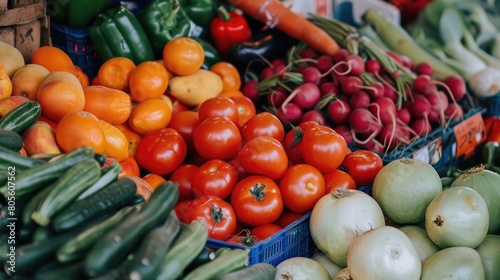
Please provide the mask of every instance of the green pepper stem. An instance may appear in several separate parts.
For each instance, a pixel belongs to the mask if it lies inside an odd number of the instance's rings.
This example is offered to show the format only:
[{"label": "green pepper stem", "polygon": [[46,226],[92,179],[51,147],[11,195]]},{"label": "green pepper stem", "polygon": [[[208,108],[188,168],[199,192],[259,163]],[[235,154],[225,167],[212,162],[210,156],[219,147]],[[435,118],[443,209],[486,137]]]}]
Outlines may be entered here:
[{"label": "green pepper stem", "polygon": [[175,20],[176,16],[180,9],[180,4],[178,0],[171,0],[173,7],[172,11],[169,13],[166,19],[166,25],[167,27],[171,27],[175,25]]},{"label": "green pepper stem", "polygon": [[218,7],[218,11],[220,16],[221,16],[221,19],[225,22],[227,22],[231,20],[231,17],[228,11],[225,7],[221,5],[221,6]]}]

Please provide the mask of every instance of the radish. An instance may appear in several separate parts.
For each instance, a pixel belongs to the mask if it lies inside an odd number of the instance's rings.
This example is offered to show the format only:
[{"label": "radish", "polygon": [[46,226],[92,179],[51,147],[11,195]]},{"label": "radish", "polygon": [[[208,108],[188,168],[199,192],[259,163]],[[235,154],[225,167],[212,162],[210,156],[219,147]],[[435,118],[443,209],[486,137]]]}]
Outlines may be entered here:
[{"label": "radish", "polygon": [[290,124],[295,125],[299,123],[303,113],[302,114],[302,109],[296,104],[290,102],[286,104],[286,105],[278,107],[276,113],[277,117],[281,120],[283,124]]},{"label": "radish", "polygon": [[365,67],[366,71],[370,73],[375,74],[379,73],[381,69],[381,66],[379,61],[375,59],[368,59],[365,63]]},{"label": "radish", "polygon": [[442,82],[443,82],[449,89],[455,100],[455,101],[459,101],[465,96],[467,91],[466,88],[465,82],[461,77],[454,75],[446,77]]},{"label": "radish", "polygon": [[326,123],[325,117],[323,115],[320,111],[316,110],[309,110],[303,114],[300,120],[300,124],[301,123],[308,121],[313,121],[321,125],[325,125]]},{"label": "radish", "polygon": [[363,86],[363,82],[359,77],[355,76],[345,76],[345,78],[340,82],[340,86],[343,94],[350,96],[359,91],[360,91]]},{"label": "radish", "polygon": [[383,145],[387,151],[393,150],[402,144],[410,144],[410,133],[408,129],[404,129],[396,124],[391,123],[384,126],[381,130],[378,135],[378,139]]},{"label": "radish", "polygon": [[370,103],[370,96],[364,91],[359,91],[355,93],[349,98],[349,106],[352,108],[350,109],[364,108],[368,108],[368,106]]},{"label": "radish", "polygon": [[333,56],[333,61],[335,64],[342,61],[345,61],[346,59],[350,54],[348,50],[346,49],[339,49]]},{"label": "radish", "polygon": [[400,108],[402,109],[397,109],[396,114],[397,120],[401,121],[403,124],[408,125],[411,121],[411,114],[408,108]]},{"label": "radish", "polygon": [[260,80],[265,80],[263,79],[271,78],[275,73],[274,67],[268,66],[261,70],[260,74],[259,75]]},{"label": "radish", "polygon": [[303,77],[303,83],[312,83],[316,85],[319,85],[321,77],[321,73],[319,69],[313,66],[309,66],[302,69],[301,73]]},{"label": "radish", "polygon": [[326,73],[326,72],[330,71],[331,68],[333,64],[333,58],[327,55],[322,55],[318,57],[316,66],[318,70],[322,73]]},{"label": "radish", "polygon": [[430,75],[425,74],[421,74],[416,77],[413,83],[413,89],[421,93],[425,92],[427,87],[431,82],[432,79]]},{"label": "radish", "polygon": [[386,54],[390,57],[397,63],[398,63],[402,66],[406,66],[404,65],[404,61],[401,55],[393,51],[387,51]]},{"label": "radish", "polygon": [[420,94],[415,94],[414,96],[414,100],[409,102],[410,104],[409,109],[412,116],[418,118],[427,117],[429,113],[432,109],[431,104],[428,99],[424,96]]},{"label": "radish", "polygon": [[341,99],[337,98],[330,103],[329,104],[327,108],[328,115],[330,119],[333,123],[338,125],[345,124],[346,124],[349,116],[351,112],[351,108],[347,102]]},{"label": "radish", "polygon": [[419,136],[425,136],[432,132],[432,126],[427,118],[415,118],[417,119],[413,119],[410,125],[411,129]]},{"label": "radish", "polygon": [[333,127],[334,130],[343,137],[348,145],[350,145],[354,143],[351,131],[348,126],[344,125],[340,125]]},{"label": "radish", "polygon": [[245,82],[242,87],[242,93],[247,97],[253,101],[255,102],[259,100],[260,97],[258,92],[257,85],[258,87],[258,82],[254,80],[250,80],[246,82]]},{"label": "radish", "polygon": [[421,62],[416,66],[415,71],[417,74],[418,75],[425,75],[432,76],[433,72],[434,72],[433,68],[431,64],[427,62]]},{"label": "radish", "polygon": [[290,93],[286,99],[282,104],[282,106],[286,105],[288,102],[292,101],[302,109],[307,110],[313,108],[317,104],[321,97],[321,94],[318,86],[312,83],[303,83],[297,87]]},{"label": "radish", "polygon": [[379,126],[382,124],[378,120],[369,110],[362,108],[357,108],[350,113],[348,119],[348,123],[352,130],[357,133],[362,133],[374,130],[372,130],[374,126]]},{"label": "radish", "polygon": [[306,59],[314,58],[318,56],[317,52],[311,48],[307,48],[299,51],[298,54],[301,58]]},{"label": "radish", "polygon": [[449,105],[447,96],[444,92],[440,91],[435,92],[426,96],[431,105],[431,109],[432,109],[428,116],[430,122],[442,125],[444,125],[445,119],[445,111]]},{"label": "radish", "polygon": [[368,93],[370,96],[372,100],[373,100],[384,97],[385,86],[381,83],[380,82],[376,82],[369,85],[369,88],[366,88]]},{"label": "radish", "polygon": [[370,112],[374,115],[380,120],[382,124],[394,123],[396,120],[397,116],[397,112],[395,103],[390,99],[386,97],[382,97],[373,101],[368,107]]},{"label": "radish", "polygon": [[278,87],[266,96],[266,100],[268,104],[274,107],[278,107],[281,106],[286,99],[287,97],[287,95],[284,89],[280,87]]},{"label": "radish", "polygon": [[395,102],[397,101],[398,95],[395,89],[390,86],[385,85],[384,88],[383,96],[389,98]]},{"label": "radish", "polygon": [[383,154],[385,153],[384,146],[379,142],[375,139],[371,139],[371,140],[362,145],[366,150],[371,151],[378,154]]},{"label": "radish", "polygon": [[339,93],[339,89],[337,83],[333,82],[325,82],[321,84],[320,85],[320,91],[322,96],[332,93],[334,94],[338,94]]},{"label": "radish", "polygon": [[286,66],[286,61],[283,59],[275,59],[271,61],[271,64],[273,68],[284,66]]},{"label": "radish", "polygon": [[350,69],[349,74],[357,76],[364,72],[365,70],[365,62],[362,57],[358,56],[360,55],[350,54],[352,55],[347,56],[345,60]]},{"label": "radish", "polygon": [[445,116],[446,120],[453,121],[455,121],[463,119],[464,115],[464,112],[462,107],[457,103],[450,103],[445,111]]}]

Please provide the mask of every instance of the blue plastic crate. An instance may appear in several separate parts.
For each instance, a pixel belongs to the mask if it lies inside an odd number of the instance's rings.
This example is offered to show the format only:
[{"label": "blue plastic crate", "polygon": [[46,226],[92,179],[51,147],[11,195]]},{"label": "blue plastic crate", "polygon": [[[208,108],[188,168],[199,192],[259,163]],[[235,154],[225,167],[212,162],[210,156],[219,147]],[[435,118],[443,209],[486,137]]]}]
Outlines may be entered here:
[{"label": "blue plastic crate", "polygon": [[[300,218],[287,226],[267,239],[259,242],[253,246],[249,247],[249,265],[259,263],[268,263],[275,266],[286,259],[294,257],[310,257],[314,254],[316,247],[310,235],[309,226],[309,221],[311,210]],[[223,247],[234,248],[240,248],[245,249],[246,247],[214,239],[208,239],[207,243],[207,247],[214,249],[218,249]]]},{"label": "blue plastic crate", "polygon": [[487,99],[483,102],[486,109],[486,116],[500,116],[500,94],[498,94],[494,96]]},{"label": "blue plastic crate", "polygon": [[88,28],[74,28],[54,22],[52,22],[50,27],[51,33],[52,45],[61,49],[67,53],[75,65],[79,66],[91,81],[97,75],[99,68],[103,62],[98,54],[96,49],[90,38],[89,32]]}]

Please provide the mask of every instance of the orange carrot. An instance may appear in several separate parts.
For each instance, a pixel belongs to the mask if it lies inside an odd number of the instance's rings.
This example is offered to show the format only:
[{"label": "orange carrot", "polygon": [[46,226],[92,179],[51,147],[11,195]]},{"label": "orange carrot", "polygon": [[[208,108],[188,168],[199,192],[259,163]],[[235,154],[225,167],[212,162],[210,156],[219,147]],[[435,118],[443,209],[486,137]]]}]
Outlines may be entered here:
[{"label": "orange carrot", "polygon": [[228,0],[229,3],[238,8],[250,16],[266,24],[271,27],[275,27],[290,36],[305,43],[320,53],[327,55],[333,55],[341,49],[337,42],[330,37],[326,32],[309,21],[304,17],[293,12],[277,0]]}]

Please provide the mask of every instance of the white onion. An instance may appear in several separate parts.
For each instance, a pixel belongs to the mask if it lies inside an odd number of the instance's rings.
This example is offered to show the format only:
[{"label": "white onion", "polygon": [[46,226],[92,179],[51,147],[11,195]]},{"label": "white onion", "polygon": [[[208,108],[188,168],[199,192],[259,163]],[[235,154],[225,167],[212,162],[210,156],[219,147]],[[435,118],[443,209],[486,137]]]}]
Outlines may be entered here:
[{"label": "white onion", "polygon": [[408,225],[409,224],[417,224],[424,221],[425,211],[428,205],[432,200],[436,196],[442,191],[442,184],[438,173],[430,164],[413,159],[403,158],[391,162],[383,167],[377,175],[373,183],[372,196],[379,204],[387,218],[398,224]]},{"label": "white onion", "polygon": [[385,225],[384,217],[381,209],[374,199],[367,194],[358,190],[342,189],[336,189],[331,193],[324,196],[316,203],[311,213],[310,220],[310,231],[311,237],[316,246],[331,260],[336,264],[342,267],[347,266],[347,252],[349,245],[354,238],[361,235],[365,232]]},{"label": "white onion", "polygon": [[276,266],[276,273],[275,280],[299,280],[303,279],[320,280],[330,280],[331,278],[327,270],[320,264],[316,261],[309,258],[303,257],[293,257],[285,260],[280,263]]},{"label": "white onion", "polygon": [[429,205],[426,212],[425,223],[426,231],[429,237],[435,244],[441,248],[445,248],[455,246],[464,246],[474,248],[478,246],[484,239],[487,233],[489,221],[488,212],[486,203],[479,193],[472,189],[467,187],[454,187],[445,190],[434,199]]},{"label": "white onion", "polygon": [[404,226],[399,228],[410,240],[414,246],[416,250],[420,260],[422,264],[433,254],[440,250],[440,248],[434,244],[432,240],[428,236],[424,227],[412,225],[407,225],[409,226]]},{"label": "white onion", "polygon": [[323,252],[318,250],[311,258],[321,264],[329,273],[331,277],[333,277],[339,273],[343,268],[340,266],[331,261]]},{"label": "white onion", "polygon": [[421,263],[417,252],[409,238],[401,231],[395,227],[387,226],[383,226],[365,233],[352,241],[348,251],[347,261],[351,276],[355,280],[369,279],[372,280],[416,280],[420,279],[421,273]]},{"label": "white onion", "polygon": [[352,280],[352,278],[348,267],[344,268],[340,271],[335,276],[332,280]]},{"label": "white onion", "polygon": [[499,279],[500,275],[500,235],[494,235],[489,234],[485,238],[481,244],[474,249],[480,254],[482,264],[485,272],[486,279],[489,280]]},{"label": "white onion", "polygon": [[422,275],[421,280],[450,279],[465,279],[484,280],[485,276],[484,271],[479,254],[474,249],[467,247],[450,247],[438,251],[427,260],[422,267]]}]

